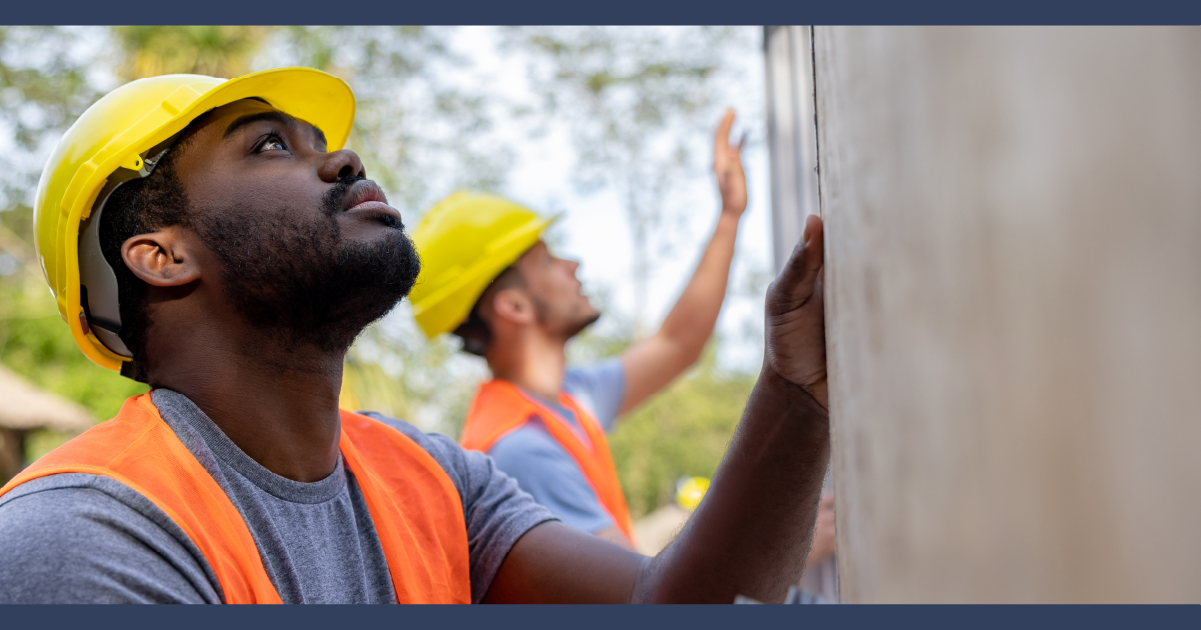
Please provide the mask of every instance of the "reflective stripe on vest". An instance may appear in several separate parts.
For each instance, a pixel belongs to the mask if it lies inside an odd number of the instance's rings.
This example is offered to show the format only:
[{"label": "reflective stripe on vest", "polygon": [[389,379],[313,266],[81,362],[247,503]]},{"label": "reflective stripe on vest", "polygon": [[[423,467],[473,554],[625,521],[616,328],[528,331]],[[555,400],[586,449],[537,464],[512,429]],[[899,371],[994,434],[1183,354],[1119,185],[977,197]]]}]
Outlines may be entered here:
[{"label": "reflective stripe on vest", "polygon": [[[145,496],[171,518],[201,551],[218,579],[226,603],[281,603],[281,599],[266,572],[251,533],[237,508],[161,417],[148,394],[128,398],[115,418],[96,426],[43,457],[0,489],[0,496],[26,481],[59,473],[86,473],[111,477]],[[364,416],[341,411],[340,449],[362,492],[386,558],[398,603],[471,603],[468,545],[461,499],[451,479],[425,450],[397,430]]]},{"label": "reflective stripe on vest", "polygon": [[481,385],[469,410],[460,443],[466,449],[487,452],[501,438],[524,425],[536,414],[542,420],[549,433],[574,460],[614,523],[633,545],[632,526],[627,505],[603,429],[593,415],[569,394],[560,393],[559,404],[573,412],[591,444],[585,445],[568,421],[551,408],[527,395],[510,382],[499,379],[493,379]]}]

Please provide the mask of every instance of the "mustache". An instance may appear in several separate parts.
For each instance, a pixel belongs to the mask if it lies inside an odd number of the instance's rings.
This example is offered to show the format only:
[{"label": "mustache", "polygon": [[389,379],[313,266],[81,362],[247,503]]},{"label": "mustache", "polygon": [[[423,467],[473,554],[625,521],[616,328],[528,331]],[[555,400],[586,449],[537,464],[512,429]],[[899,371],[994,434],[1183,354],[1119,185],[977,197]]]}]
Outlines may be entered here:
[{"label": "mustache", "polygon": [[[323,195],[322,202],[322,210],[325,215],[332,219],[338,216],[344,208],[344,201],[350,190],[355,184],[367,178],[356,176],[349,176],[340,180]],[[403,222],[391,216],[383,216],[378,219],[390,227],[403,230]]]},{"label": "mustache", "polygon": [[358,176],[349,176],[341,179],[323,195],[322,204],[322,209],[324,213],[331,217],[336,216],[340,213],[343,202],[350,189],[356,183],[366,179]]}]

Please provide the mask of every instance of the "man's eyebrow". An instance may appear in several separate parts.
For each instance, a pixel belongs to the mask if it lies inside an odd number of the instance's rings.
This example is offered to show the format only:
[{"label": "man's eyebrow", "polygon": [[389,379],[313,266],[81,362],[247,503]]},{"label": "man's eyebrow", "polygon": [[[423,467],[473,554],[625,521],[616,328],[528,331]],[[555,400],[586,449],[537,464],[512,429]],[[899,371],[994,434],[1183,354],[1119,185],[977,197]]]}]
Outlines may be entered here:
[{"label": "man's eyebrow", "polygon": [[270,121],[291,128],[297,127],[298,123],[309,127],[323,146],[327,145],[327,141],[323,132],[317,127],[275,110],[244,115],[234,120],[227,128],[224,133],[223,138],[227,138],[243,127],[262,121]]}]

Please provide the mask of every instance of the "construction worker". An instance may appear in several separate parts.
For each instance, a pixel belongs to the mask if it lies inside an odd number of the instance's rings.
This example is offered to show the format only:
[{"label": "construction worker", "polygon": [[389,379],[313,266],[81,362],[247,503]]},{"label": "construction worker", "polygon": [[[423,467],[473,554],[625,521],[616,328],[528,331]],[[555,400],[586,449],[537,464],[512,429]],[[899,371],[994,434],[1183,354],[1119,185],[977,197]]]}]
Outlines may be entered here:
[{"label": "construction worker", "polygon": [[357,333],[407,295],[420,269],[402,222],[354,153],[343,148],[353,121],[355,98],[345,82],[311,69],[277,69],[226,81],[195,75],[170,75],[127,83],[94,103],[64,135],[45,167],[35,198],[34,225],[39,258],[59,310],[79,347],[95,362],[151,385],[151,392],[129,399],[117,415],[41,458],[0,489],[0,602],[730,602],[737,594],[778,602],[803,566],[814,518],[829,451],[821,281],[822,229],[815,219],[767,298],[766,361],[725,460],[691,523],[669,549],[653,559],[640,556],[562,524],[494,467],[489,458],[397,420],[337,409],[344,354]]},{"label": "construction worker", "polygon": [[631,519],[605,437],[617,419],[663,388],[697,360],[713,331],[725,294],[740,218],[748,202],[739,146],[730,147],[729,137],[735,114],[730,109],[717,129],[714,146],[714,167],[722,202],[716,226],[692,277],[656,334],[636,342],[619,356],[588,367],[566,367],[565,344],[601,316],[583,293],[575,274],[579,263],[553,256],[540,234],[552,222],[513,202],[493,196],[459,192],[432,207],[412,234],[423,263],[423,275],[410,296],[416,321],[428,337],[452,331],[462,338],[464,351],[485,357],[493,378],[480,386],[466,418],[460,445],[490,454],[499,469],[518,481],[519,486],[567,524],[633,550]]}]

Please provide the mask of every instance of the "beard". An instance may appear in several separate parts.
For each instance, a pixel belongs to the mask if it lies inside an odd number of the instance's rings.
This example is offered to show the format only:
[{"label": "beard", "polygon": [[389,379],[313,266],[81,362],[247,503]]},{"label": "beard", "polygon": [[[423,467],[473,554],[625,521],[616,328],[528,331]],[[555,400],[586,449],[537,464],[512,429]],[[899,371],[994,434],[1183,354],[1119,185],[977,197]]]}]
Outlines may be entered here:
[{"label": "beard", "polygon": [[320,217],[305,219],[299,212],[268,216],[248,208],[232,208],[210,213],[197,226],[202,241],[221,262],[221,276],[227,296],[237,313],[273,342],[289,347],[310,346],[328,353],[344,353],[363,329],[389,312],[411,290],[420,270],[420,260],[400,221],[388,216],[379,219],[393,229],[379,242],[365,243],[342,239],[337,219],[343,199],[351,185],[363,178],[348,178],[340,181],[324,195]]},{"label": "beard", "polygon": [[580,333],[600,319],[601,313],[594,311],[593,312],[577,317],[570,321],[569,325],[565,327],[566,337],[569,339]]},{"label": "beard", "polygon": [[576,312],[557,314],[550,304],[535,296],[531,296],[534,308],[535,317],[539,325],[550,331],[554,336],[567,340],[572,338],[600,319],[601,313],[595,311],[580,313]]}]

